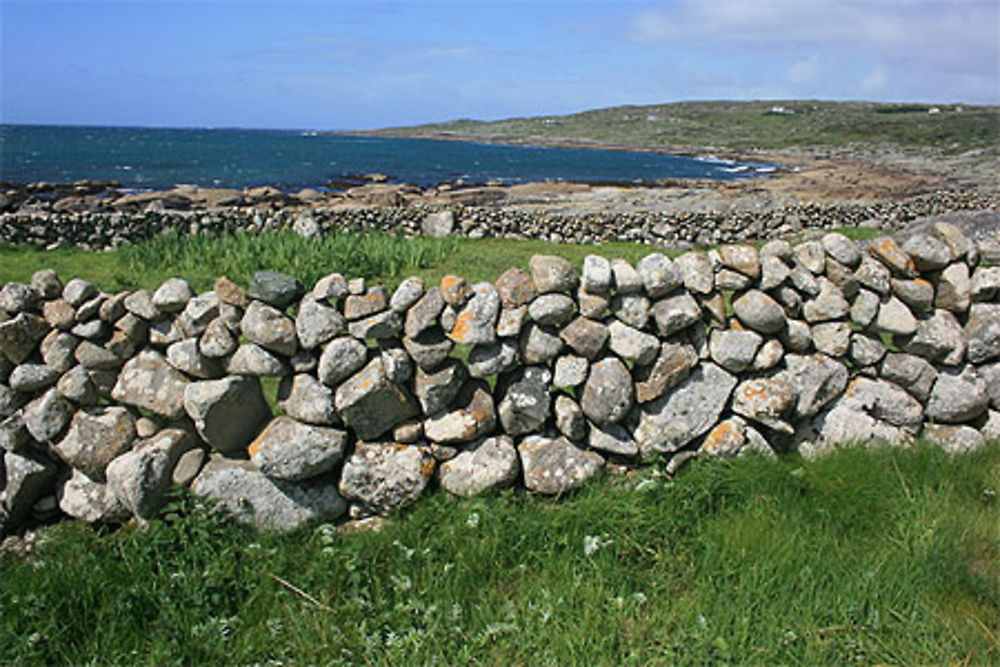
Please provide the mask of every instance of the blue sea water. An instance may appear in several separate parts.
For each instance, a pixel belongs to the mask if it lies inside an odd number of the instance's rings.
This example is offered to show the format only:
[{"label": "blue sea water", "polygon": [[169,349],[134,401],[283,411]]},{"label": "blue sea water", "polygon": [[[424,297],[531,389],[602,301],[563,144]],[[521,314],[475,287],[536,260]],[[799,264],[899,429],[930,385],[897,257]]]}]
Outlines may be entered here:
[{"label": "blue sea water", "polygon": [[0,125],[0,181],[68,183],[79,180],[114,180],[131,189],[166,188],[185,183],[209,187],[239,187],[271,185],[290,190],[305,187],[321,187],[356,175],[377,172],[387,174],[392,181],[429,185],[461,179],[474,183],[498,180],[507,183],[553,180],[588,182],[630,182],[674,178],[706,178],[726,180],[764,174],[772,169],[767,165],[753,165],[649,153],[565,148],[548,148],[445,141],[325,135],[312,132],[276,130],[152,128]]}]

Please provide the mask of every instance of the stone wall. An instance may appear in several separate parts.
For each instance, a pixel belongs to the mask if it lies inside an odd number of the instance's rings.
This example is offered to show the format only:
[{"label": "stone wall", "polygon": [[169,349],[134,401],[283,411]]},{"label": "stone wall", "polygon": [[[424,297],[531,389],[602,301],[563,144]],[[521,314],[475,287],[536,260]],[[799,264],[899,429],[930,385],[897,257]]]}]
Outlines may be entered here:
[{"label": "stone wall", "polygon": [[[435,488],[466,497],[513,485],[544,495],[569,493],[604,468],[660,464],[669,475],[693,455],[734,456],[796,450],[810,457],[846,441],[904,446],[920,435],[953,451],[975,449],[1000,431],[1000,267],[979,266],[979,249],[950,224],[939,223],[900,244],[886,236],[862,247],[837,233],[795,246],[775,240],[758,249],[736,245],[669,258],[653,252],[636,264],[590,255],[580,271],[558,256],[534,256],[527,271],[511,268],[490,285],[448,276],[435,286],[410,277],[392,292],[332,273],[307,290],[292,277],[261,271],[246,289],[221,277],[210,292],[196,295],[184,279],[170,279],[156,290],[106,295],[81,278],[63,284],[51,270],[36,273],[30,284],[9,283],[0,288],[0,524],[9,532],[31,518],[63,513],[89,522],[114,522],[155,517],[171,484],[187,486],[261,529],[290,530],[308,521],[391,514]],[[260,378],[279,378],[280,417],[273,415]]]}]

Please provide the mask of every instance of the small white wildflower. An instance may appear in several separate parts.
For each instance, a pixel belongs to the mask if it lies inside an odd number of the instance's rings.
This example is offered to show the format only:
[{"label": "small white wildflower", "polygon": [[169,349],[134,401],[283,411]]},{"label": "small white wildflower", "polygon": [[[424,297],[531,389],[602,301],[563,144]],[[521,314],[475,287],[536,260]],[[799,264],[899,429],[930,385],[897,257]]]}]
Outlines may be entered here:
[{"label": "small white wildflower", "polygon": [[407,547],[397,540],[396,539],[393,543],[403,554],[406,560],[411,560],[415,553],[415,549]]},{"label": "small white wildflower", "polygon": [[648,599],[644,593],[640,591],[633,594],[632,597],[635,602],[639,605],[642,605],[646,603]]},{"label": "small white wildflower", "polygon": [[463,614],[463,608],[461,604],[456,603],[452,605],[451,614],[452,618],[456,620],[460,618]]},{"label": "small white wildflower", "polygon": [[478,512],[473,512],[468,515],[466,521],[466,525],[470,528],[475,528],[479,525],[480,521],[480,516]]},{"label": "small white wildflower", "polygon": [[393,586],[397,591],[404,592],[409,591],[413,587],[412,579],[408,576],[404,575],[400,576],[396,575],[392,575],[390,578],[393,584]]},{"label": "small white wildflower", "polygon": [[599,536],[589,535],[585,535],[583,542],[583,548],[585,556],[590,556],[602,548],[608,546],[613,542],[609,539],[603,539]]}]

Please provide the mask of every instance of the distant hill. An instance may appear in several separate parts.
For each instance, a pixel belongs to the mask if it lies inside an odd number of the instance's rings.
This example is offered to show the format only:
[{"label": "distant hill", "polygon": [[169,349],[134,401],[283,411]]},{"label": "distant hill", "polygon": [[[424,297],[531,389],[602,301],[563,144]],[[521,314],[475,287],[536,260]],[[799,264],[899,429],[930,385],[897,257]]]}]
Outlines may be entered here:
[{"label": "distant hill", "polygon": [[1000,106],[868,103],[864,102],[780,101],[735,102],[713,101],[637,106],[621,106],[566,115],[508,119],[496,121],[459,120],[408,127],[397,127],[354,133],[381,136],[444,138],[525,143],[593,144],[678,151],[712,148],[743,150],[754,149],[777,150],[798,147],[896,146],[902,148],[932,148],[946,154],[957,154],[980,148],[994,154],[1000,142]]}]

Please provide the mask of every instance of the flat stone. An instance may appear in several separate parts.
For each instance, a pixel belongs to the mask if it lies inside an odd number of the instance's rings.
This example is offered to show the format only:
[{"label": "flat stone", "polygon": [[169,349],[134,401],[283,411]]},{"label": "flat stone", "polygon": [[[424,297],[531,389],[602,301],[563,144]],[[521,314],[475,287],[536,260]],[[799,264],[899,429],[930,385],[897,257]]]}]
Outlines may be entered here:
[{"label": "flat stone", "polygon": [[986,383],[970,365],[960,369],[948,369],[939,371],[926,405],[926,413],[928,418],[936,422],[949,423],[959,423],[971,421],[985,412],[990,401]]},{"label": "flat stone", "polygon": [[437,368],[447,360],[454,345],[453,341],[446,337],[439,328],[425,331],[416,337],[403,337],[403,346],[420,368],[426,371],[432,371]]},{"label": "flat stone", "polygon": [[23,312],[10,319],[0,323],[0,351],[12,364],[19,364],[25,361],[35,349],[37,344],[49,333],[48,323],[42,318],[32,314]]},{"label": "flat stone", "polygon": [[8,385],[13,391],[27,393],[43,390],[55,384],[60,375],[59,371],[51,368],[44,364],[30,363],[25,363],[17,366],[12,370],[8,379]]},{"label": "flat stone", "polygon": [[924,402],[928,399],[937,376],[937,371],[931,364],[924,359],[915,355],[889,352],[883,360],[880,371],[881,377],[902,387],[919,400]]},{"label": "flat stone", "polygon": [[814,325],[811,329],[814,347],[816,351],[831,357],[838,358],[846,356],[850,348],[851,340],[851,328],[847,322],[840,321],[838,322],[825,322]]},{"label": "flat stone", "polygon": [[253,343],[248,343],[239,346],[234,354],[226,361],[225,368],[226,373],[233,375],[264,377],[281,377],[289,374],[290,370],[287,363],[280,357],[258,345]]},{"label": "flat stone", "polygon": [[259,345],[270,351],[287,356],[293,355],[298,348],[298,343],[295,322],[279,310],[260,301],[255,300],[251,302],[244,315],[241,322],[241,329],[243,333],[250,341]]},{"label": "flat stone", "polygon": [[577,281],[576,270],[569,261],[561,257],[550,255],[533,255],[529,261],[529,268],[534,286],[538,293],[557,292],[570,292],[576,287]]},{"label": "flat stone", "polygon": [[736,413],[770,428],[791,434],[794,430],[787,420],[796,403],[796,399],[790,379],[785,375],[780,374],[770,377],[745,380],[736,387],[733,398],[732,410]]},{"label": "flat stone", "polygon": [[262,473],[271,478],[290,481],[301,481],[315,477],[331,470],[344,456],[348,438],[346,432],[332,428],[301,423],[289,417],[278,417],[270,422],[249,447],[250,459]]},{"label": "flat stone", "polygon": [[718,248],[718,255],[723,267],[737,272],[751,279],[758,279],[761,274],[761,268],[758,252],[754,247],[747,245],[726,245]]},{"label": "flat stone", "polygon": [[424,295],[424,280],[418,277],[412,276],[402,281],[393,293],[389,301],[389,306],[392,310],[401,314],[405,313]]},{"label": "flat stone", "polygon": [[171,482],[179,487],[189,488],[204,466],[208,459],[207,451],[201,447],[196,447],[183,453],[178,459],[171,474]]},{"label": "flat stone", "polygon": [[300,303],[295,322],[295,329],[300,344],[304,349],[312,350],[326,343],[342,332],[346,325],[346,320],[336,309],[326,305],[306,295]]},{"label": "flat stone", "polygon": [[424,491],[435,470],[435,463],[429,448],[395,443],[367,443],[359,442],[344,466],[339,485],[340,492],[344,497],[361,503],[380,515],[387,516],[416,501]]},{"label": "flat stone", "polygon": [[631,376],[625,364],[617,357],[608,357],[593,364],[582,393],[581,406],[586,416],[593,422],[602,426],[619,422],[627,415],[634,402],[634,389]]},{"label": "flat stone", "polygon": [[423,423],[423,433],[435,446],[454,445],[471,442],[490,434],[496,429],[496,414],[495,405],[488,385],[481,381],[472,381],[465,384],[454,401],[454,409],[429,416]]},{"label": "flat stone", "polygon": [[385,289],[379,286],[371,288],[363,295],[349,295],[344,299],[343,310],[344,317],[348,320],[356,320],[387,310],[389,298]]},{"label": "flat stone", "polygon": [[924,413],[922,405],[912,396],[896,384],[883,379],[875,380],[857,376],[849,383],[842,400],[843,405],[865,413],[880,421],[885,422],[915,435],[922,425]]},{"label": "flat stone", "polygon": [[899,298],[893,296],[886,300],[881,302],[873,326],[878,331],[897,335],[906,336],[915,333],[918,322],[909,309]]},{"label": "flat stone", "polygon": [[278,396],[280,405],[286,415],[298,421],[310,424],[326,426],[340,425],[341,421],[334,404],[334,392],[310,374],[300,373],[283,380],[279,388]]},{"label": "flat stone", "polygon": [[503,308],[512,309],[528,304],[535,296],[536,292],[531,276],[523,270],[516,268],[511,268],[504,272],[495,282],[495,286],[500,297]]},{"label": "flat stone", "polygon": [[398,313],[390,310],[373,315],[364,319],[349,323],[348,328],[350,335],[360,340],[369,339],[386,339],[398,337],[403,325],[402,319]]},{"label": "flat stone", "polygon": [[594,294],[609,294],[612,284],[612,277],[611,264],[606,258],[596,255],[589,255],[584,258],[583,268],[581,276],[581,287],[587,291]]},{"label": "flat stone", "polygon": [[930,282],[921,278],[913,279],[904,279],[894,278],[890,281],[892,293],[912,309],[917,312],[921,312],[931,307],[934,300],[934,287]]},{"label": "flat stone", "polygon": [[554,403],[555,424],[560,433],[573,442],[581,442],[587,437],[587,420],[582,410],[577,402],[565,394],[558,394]]},{"label": "flat stone", "polygon": [[449,338],[460,344],[489,344],[496,340],[496,323],[500,308],[500,298],[495,288],[487,282],[475,284],[471,289],[471,297],[458,314],[455,321],[448,334]]},{"label": "flat stone", "polygon": [[[811,272],[800,264],[796,264],[790,271],[789,278],[792,287],[807,298],[817,297],[822,289],[816,275]],[[826,280],[826,278],[821,279]]]},{"label": "flat stone", "polygon": [[445,306],[445,302],[438,287],[433,287],[426,292],[407,312],[405,319],[404,328],[405,335],[409,337],[416,337],[436,324],[441,313]]},{"label": "flat stone", "polygon": [[376,438],[388,431],[397,424],[418,414],[419,409],[417,404],[404,388],[393,383],[387,377],[383,363],[380,358],[374,358],[363,369],[348,379],[336,389],[335,404],[338,412],[344,421],[360,438],[368,440]]},{"label": "flat stone", "polygon": [[175,277],[167,280],[153,293],[152,298],[153,303],[162,313],[176,313],[182,311],[186,306],[188,301],[196,295],[187,280]]},{"label": "flat stone", "polygon": [[799,417],[808,417],[817,414],[821,408],[841,394],[847,386],[849,374],[847,367],[843,364],[822,354],[816,354],[808,356],[789,354],[785,358],[789,381],[797,398],[796,413]]},{"label": "flat stone", "polygon": [[557,357],[564,347],[563,341],[555,332],[531,322],[525,326],[520,339],[520,354],[523,362],[530,365],[547,363]]},{"label": "flat stone", "polygon": [[712,331],[709,341],[709,349],[712,360],[723,368],[733,373],[742,372],[752,366],[755,356],[763,341],[762,337],[754,331],[732,330],[716,330]]},{"label": "flat stone", "polygon": [[181,417],[184,412],[184,392],[189,380],[170,365],[162,355],[152,350],[145,350],[125,364],[112,391],[112,398],[119,402],[149,411],[172,420]]},{"label": "flat stone", "polygon": [[599,426],[591,423],[588,433],[588,444],[591,449],[623,457],[635,457],[639,451],[638,446],[627,429],[620,424],[609,424],[605,426]]},{"label": "flat stone", "polygon": [[485,378],[511,370],[517,363],[519,359],[518,344],[510,339],[500,339],[496,342],[488,345],[477,345],[470,352],[468,360],[468,367],[469,375],[474,378]]},{"label": "flat stone", "polygon": [[255,272],[247,289],[247,296],[252,300],[256,300],[282,311],[304,294],[304,286],[295,278],[287,274],[275,271],[264,270]]},{"label": "flat stone", "polygon": [[557,358],[555,365],[553,382],[555,386],[560,387],[569,388],[578,386],[582,384],[586,381],[590,366],[588,360],[583,357],[572,355],[563,355]]},{"label": "flat stone", "polygon": [[501,424],[505,432],[513,436],[523,435],[537,430],[544,425],[550,413],[550,385],[553,377],[550,370],[542,366],[525,366],[516,372],[500,394],[502,398],[497,406]]},{"label": "flat stone", "polygon": [[737,379],[714,363],[703,363],[692,371],[688,378],[668,394],[644,405],[642,409],[635,437],[641,456],[646,457],[655,452],[670,453],[683,447],[711,429],[718,419],[737,383]]},{"label": "flat stone", "polygon": [[620,294],[632,294],[641,292],[644,286],[642,278],[638,271],[629,263],[625,260],[621,258],[614,258],[610,263],[612,272],[614,289]]},{"label": "flat stone", "polygon": [[905,346],[906,351],[926,358],[932,362],[952,366],[960,365],[965,358],[966,348],[965,331],[953,313],[949,311],[938,309],[929,317],[920,320],[914,336]]},{"label": "flat stone", "polygon": [[656,301],[653,305],[653,314],[659,334],[663,337],[667,337],[684,329],[701,320],[701,309],[693,297],[688,292],[683,292],[675,296]]},{"label": "flat stone", "polygon": [[237,520],[262,531],[288,533],[312,522],[336,520],[346,512],[346,504],[334,485],[325,480],[296,483],[276,480],[267,477],[249,462],[213,457],[203,468],[191,486],[194,493],[214,499]]},{"label": "flat stone", "polygon": [[222,379],[189,383],[185,390],[183,403],[185,411],[192,420],[200,437],[213,448],[223,453],[236,452],[245,448],[271,418],[271,412],[263,396],[259,379],[247,376],[229,376]]},{"label": "flat stone", "polygon": [[550,495],[561,495],[581,487],[584,483],[596,475],[604,464],[603,458],[597,453],[579,449],[563,437],[551,438],[536,435],[527,437],[518,445],[525,485],[532,492]]},{"label": "flat stone", "polygon": [[905,277],[915,274],[916,268],[913,260],[892,237],[882,236],[871,241],[868,247],[869,253],[885,265],[892,273]]},{"label": "flat stone", "polygon": [[607,326],[602,323],[583,317],[579,317],[562,329],[559,335],[575,352],[589,359],[595,358],[603,348],[610,334]]},{"label": "flat stone", "polygon": [[648,365],[654,361],[660,349],[660,342],[657,337],[639,330],[619,321],[613,321],[608,327],[610,350],[627,361],[640,365]]},{"label": "flat stone", "polygon": [[520,460],[512,439],[508,436],[503,435],[484,439],[458,454],[453,458],[441,464],[438,469],[438,479],[441,487],[450,493],[464,497],[471,497],[491,493],[514,484],[520,473]]},{"label": "flat stone", "polygon": [[90,321],[78,323],[69,331],[74,335],[80,338],[91,340],[106,340],[111,333],[111,329],[108,323],[101,320],[90,320]]},{"label": "flat stone", "polygon": [[739,417],[731,417],[720,422],[710,430],[703,440],[699,447],[699,453],[717,458],[731,458],[739,455],[747,443],[746,422]]},{"label": "flat stone", "polygon": [[653,364],[640,367],[636,370],[635,386],[636,400],[640,403],[647,403],[660,397],[686,379],[699,360],[698,354],[692,345],[679,342],[666,341],[661,344],[659,354]]}]

